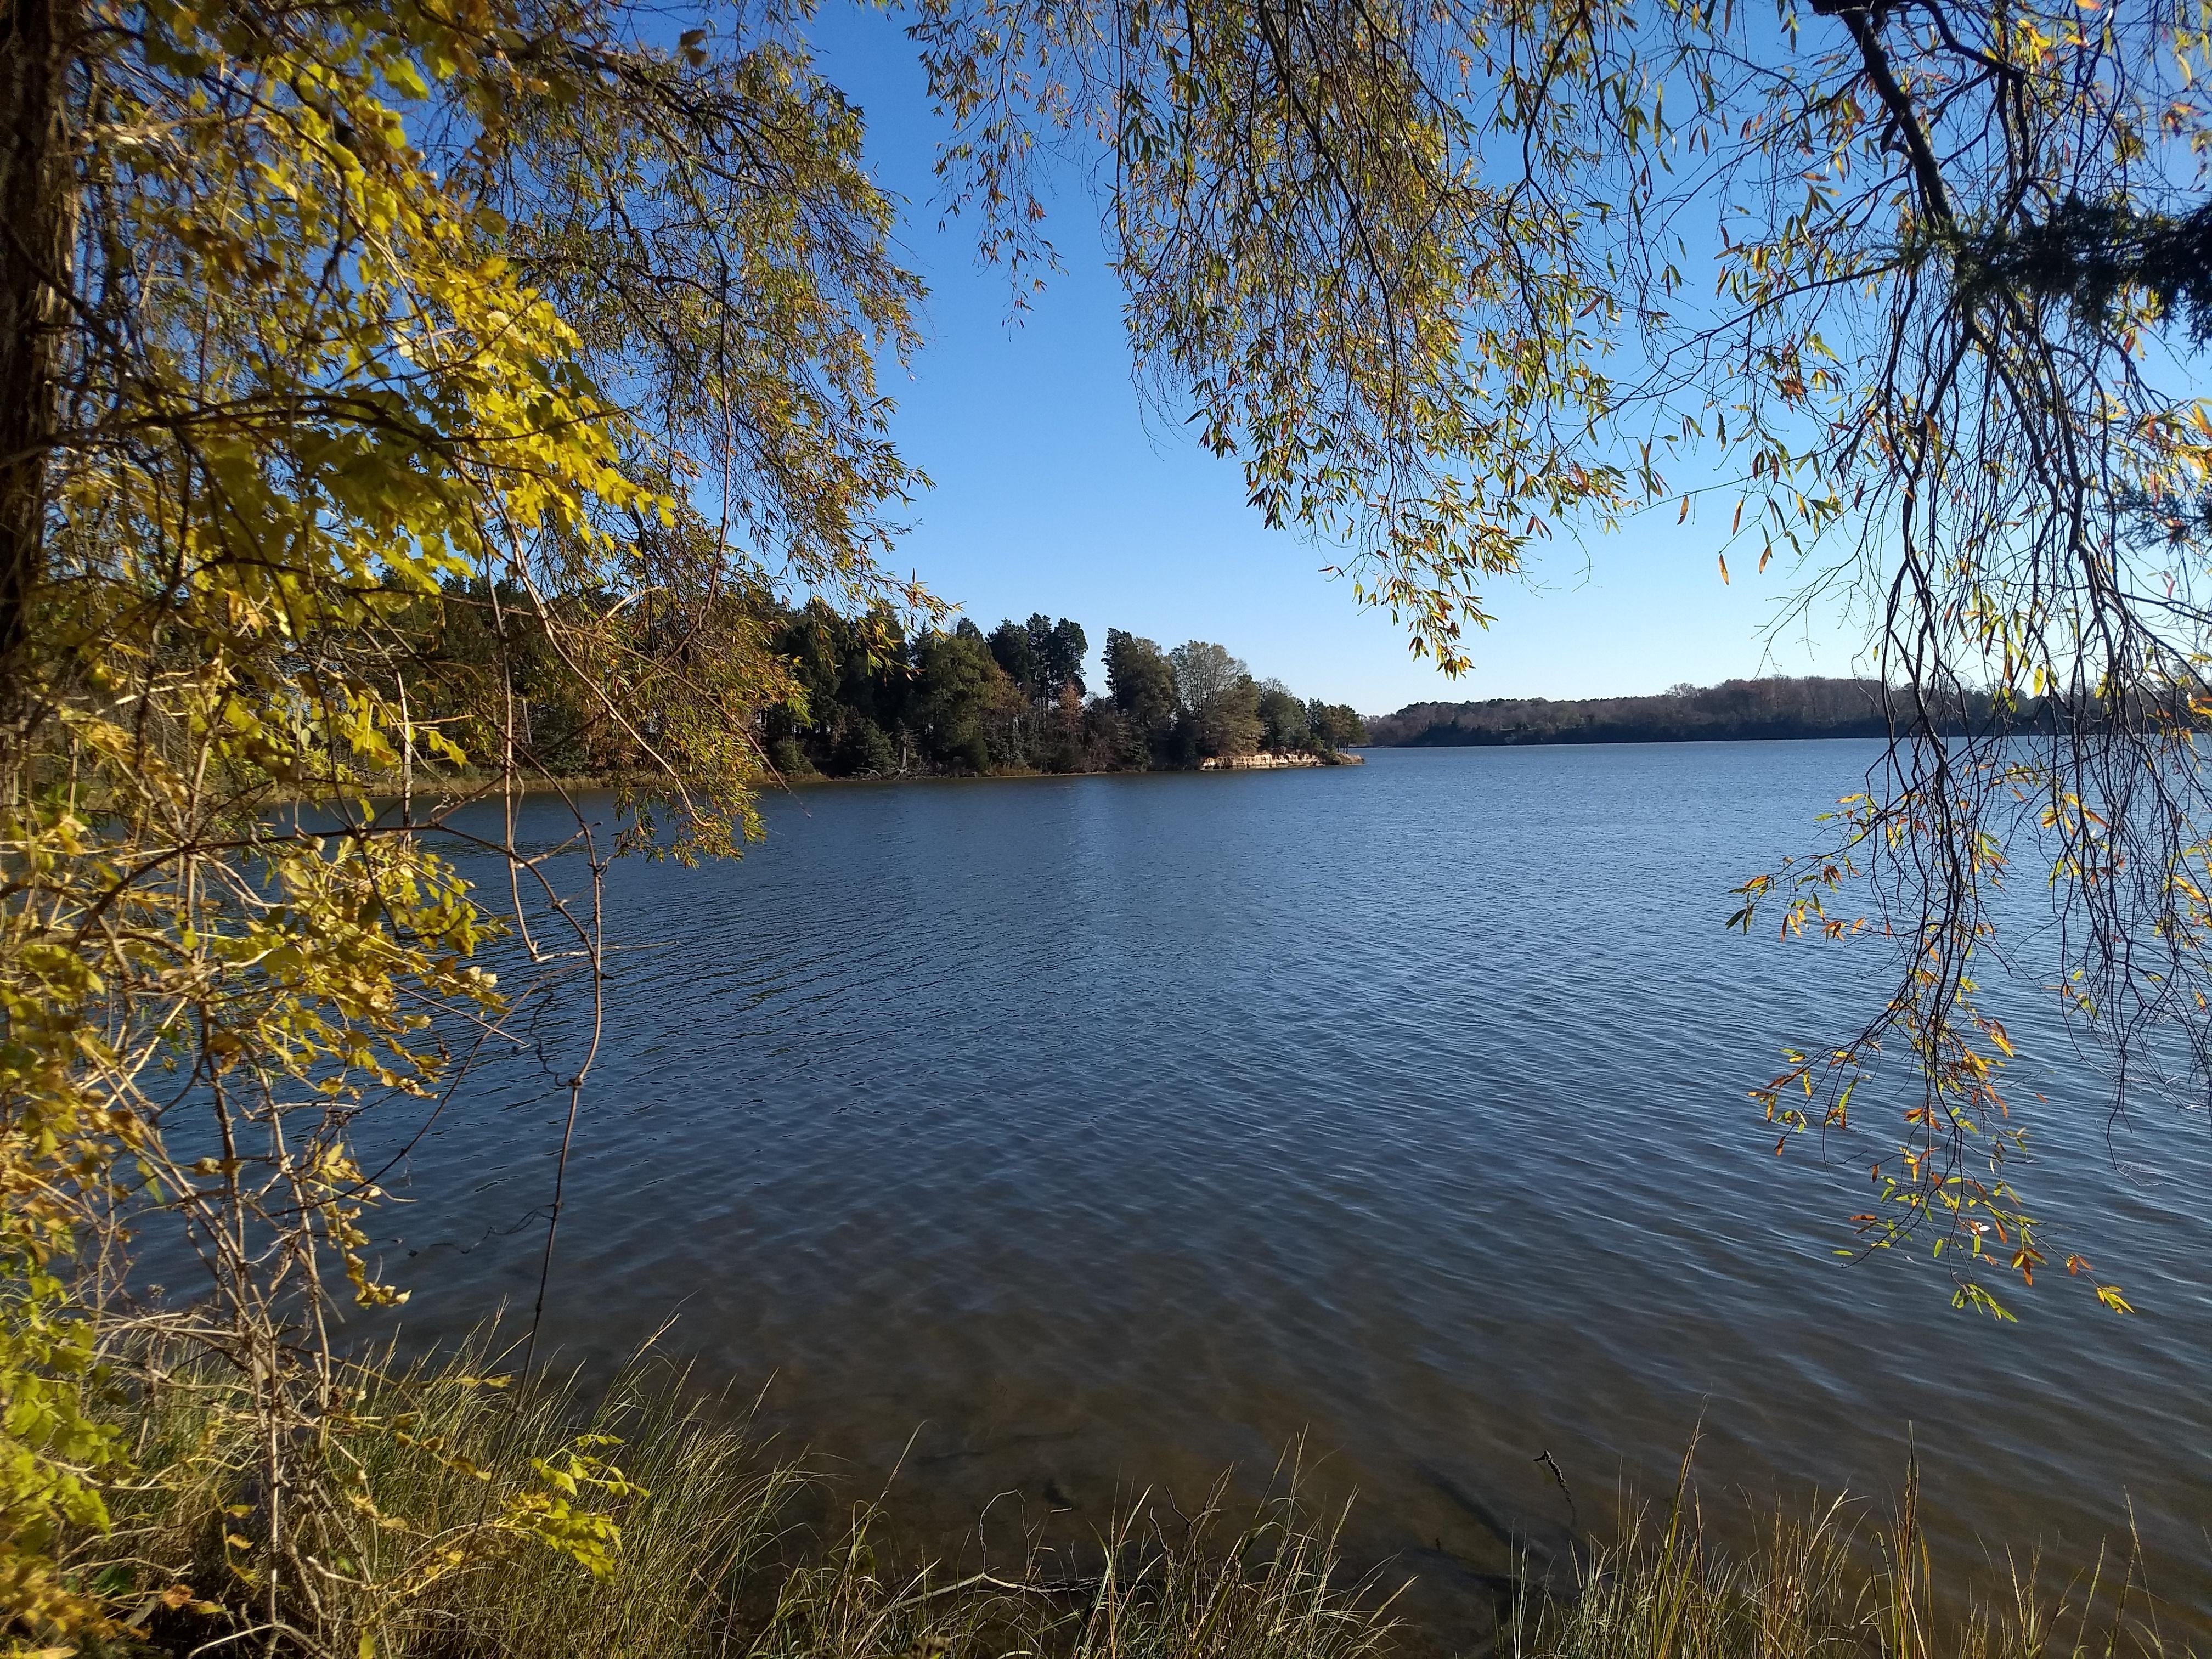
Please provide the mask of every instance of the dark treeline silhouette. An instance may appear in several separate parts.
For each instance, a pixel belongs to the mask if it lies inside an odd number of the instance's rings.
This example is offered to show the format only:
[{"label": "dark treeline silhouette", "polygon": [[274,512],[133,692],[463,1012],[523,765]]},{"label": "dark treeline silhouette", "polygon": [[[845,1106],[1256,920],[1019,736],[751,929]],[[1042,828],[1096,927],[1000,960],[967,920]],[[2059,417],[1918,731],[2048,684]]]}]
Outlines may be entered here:
[{"label": "dark treeline silhouette", "polygon": [[785,614],[772,635],[777,650],[793,663],[804,697],[769,709],[763,730],[769,760],[785,775],[887,776],[1036,770],[1065,773],[1199,768],[1204,762],[1267,754],[1334,761],[1341,747],[1367,740],[1362,719],[1348,707],[1300,699],[1276,680],[1258,680],[1222,646],[1196,640],[1166,652],[1151,641],[1109,629],[1104,651],[1104,693],[1092,696],[1082,672],[1090,642],[1079,623],[1034,613],[1024,623],[1007,619],[987,635],[971,620],[909,635],[889,616],[850,618],[818,602]]},{"label": "dark treeline silhouette", "polygon": [[[1415,704],[1368,721],[1372,742],[1390,746],[1458,746],[1575,743],[1650,742],[1888,736],[1893,715],[1883,708],[1881,684],[1870,679],[1772,678],[1730,680],[1706,689],[1681,684],[1657,696],[1576,700],[1502,699],[1471,702]],[[1984,729],[1993,718],[1990,699],[1972,692],[1938,724],[1947,730]],[[1901,711],[1896,716],[1900,728],[1911,723]]]}]

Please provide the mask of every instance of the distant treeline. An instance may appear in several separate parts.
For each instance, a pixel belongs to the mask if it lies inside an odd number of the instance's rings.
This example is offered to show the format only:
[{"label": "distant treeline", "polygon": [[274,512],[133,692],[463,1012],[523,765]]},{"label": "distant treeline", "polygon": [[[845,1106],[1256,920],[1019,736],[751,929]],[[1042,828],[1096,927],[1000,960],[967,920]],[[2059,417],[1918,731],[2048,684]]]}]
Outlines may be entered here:
[{"label": "distant treeline", "polygon": [[[1892,727],[1881,704],[1882,684],[1871,679],[1773,678],[1730,680],[1707,689],[1681,684],[1657,696],[1579,700],[1502,699],[1473,702],[1416,704],[1368,721],[1373,743],[1394,746],[1457,746],[1575,743],[1649,742],[1887,736]],[[1948,729],[1982,728],[1991,719],[1990,700],[1984,694],[1972,694],[1942,723]]]},{"label": "distant treeline", "polygon": [[1352,708],[1300,698],[1276,679],[1258,679],[1222,645],[1195,640],[1170,649],[1117,629],[1106,635],[1103,695],[1093,695],[1084,674],[1090,641],[1079,623],[1036,614],[984,633],[972,622],[909,631],[888,611],[849,617],[817,600],[793,610],[758,590],[735,590],[674,620],[649,592],[629,601],[601,593],[568,598],[544,609],[519,584],[449,583],[439,593],[391,592],[382,609],[408,650],[392,655],[385,695],[410,707],[418,747],[406,764],[434,770],[460,757],[480,767],[509,744],[525,766],[557,778],[626,776],[647,763],[656,736],[696,719],[676,694],[707,687],[720,720],[712,735],[685,729],[686,742],[720,741],[765,759],[787,777],[1192,769],[1208,761],[1268,754],[1334,763],[1343,748],[1368,741],[1364,720]]},{"label": "distant treeline", "polygon": [[879,776],[1034,770],[1064,773],[1194,769],[1206,760],[1264,752],[1334,759],[1342,747],[1367,741],[1364,722],[1350,707],[1302,699],[1277,680],[1259,680],[1221,645],[1196,640],[1165,651],[1152,641],[1115,629],[1106,635],[1104,695],[1091,695],[1082,672],[1090,641],[1079,623],[1034,613],[1024,623],[1006,619],[988,635],[971,621],[908,635],[888,617],[849,618],[818,602],[785,615],[772,635],[775,650],[792,662],[804,696],[768,710],[763,728],[769,761],[787,775]]}]

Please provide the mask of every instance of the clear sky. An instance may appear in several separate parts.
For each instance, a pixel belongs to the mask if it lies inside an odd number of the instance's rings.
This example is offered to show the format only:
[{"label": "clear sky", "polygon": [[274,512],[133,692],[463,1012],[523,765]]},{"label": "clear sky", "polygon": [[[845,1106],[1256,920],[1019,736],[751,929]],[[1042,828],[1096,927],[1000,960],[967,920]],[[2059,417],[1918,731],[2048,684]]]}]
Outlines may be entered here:
[{"label": "clear sky", "polygon": [[963,221],[941,232],[932,163],[939,131],[923,92],[921,73],[895,14],[833,4],[817,21],[821,66],[866,112],[870,166],[908,208],[902,254],[933,289],[922,316],[926,344],[903,383],[887,375],[901,447],[936,486],[915,504],[900,561],[988,630],[1003,616],[1073,616],[1093,643],[1094,690],[1103,689],[1095,655],[1113,625],[1171,646],[1190,638],[1212,639],[1296,690],[1377,714],[1425,699],[1633,695],[1760,672],[1849,674],[1861,667],[1838,635],[1767,642],[1760,635],[1790,585],[1778,562],[1765,575],[1731,567],[1732,584],[1722,584],[1712,538],[1666,520],[1581,545],[1553,545],[1536,554],[1528,577],[1488,594],[1498,623],[1471,646],[1476,668],[1455,683],[1412,658],[1389,615],[1358,607],[1347,581],[1322,576],[1330,552],[1289,532],[1268,532],[1245,502],[1239,467],[1200,452],[1174,418],[1149,417],[1132,378],[1115,281],[1103,263],[1097,205],[1073,181],[1047,229],[1067,267],[1011,326],[1006,275],[979,266]]}]

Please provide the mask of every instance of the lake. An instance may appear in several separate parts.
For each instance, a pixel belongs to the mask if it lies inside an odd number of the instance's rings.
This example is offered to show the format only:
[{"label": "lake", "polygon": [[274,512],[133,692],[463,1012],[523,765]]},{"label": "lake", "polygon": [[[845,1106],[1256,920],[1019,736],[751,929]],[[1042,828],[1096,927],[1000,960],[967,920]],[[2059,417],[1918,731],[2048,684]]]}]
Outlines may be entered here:
[{"label": "lake", "polygon": [[[1325,1496],[1358,1492],[1346,1540],[1354,1560],[1419,1577],[1411,1609],[1450,1640],[1479,1626],[1498,1575],[1564,1548],[1570,1516],[1547,1451],[1593,1523],[1624,1487],[1662,1494],[1700,1423],[1699,1485],[1725,1530],[1736,1498],[1851,1488],[1886,1504],[1916,1441],[1941,1556],[2033,1546],[2070,1569],[2136,1516],[2157,1589],[2200,1635],[2212,1629],[2212,1401],[2201,1364],[2211,1332],[2212,1157],[2201,1117],[2150,1112],[2107,1152],[2103,1089],[2031,988],[2001,993],[2046,1159],[2021,1175],[2043,1209],[2142,1312],[2118,1318],[2054,1268],[2003,1326],[1950,1310],[1947,1275],[1923,1256],[1839,1262],[1880,1139],[1782,1157],[1744,1090],[1775,1072],[1780,1047],[1846,1035],[1883,986],[1879,951],[1724,932],[1733,884],[1813,837],[1812,816],[1859,783],[1871,743],[1369,751],[1364,767],[1259,774],[993,781],[810,789],[767,803],[769,838],[740,861],[695,870],[626,862],[610,878],[616,963],[607,1036],[580,1121],[545,1335],[567,1357],[604,1367],[651,1338],[760,1406],[762,1425],[876,1483],[903,1457],[891,1504],[903,1528],[955,1541],[998,1493],[1098,1524],[1139,1486],[1195,1493],[1231,1464],[1257,1485],[1300,1436]],[[527,1310],[584,1006],[571,987],[530,1028],[543,1048],[489,1066],[432,1126],[395,1182],[412,1204],[380,1218],[412,1338],[455,1334],[501,1300]],[[556,835],[562,808],[535,800],[526,828]]]}]

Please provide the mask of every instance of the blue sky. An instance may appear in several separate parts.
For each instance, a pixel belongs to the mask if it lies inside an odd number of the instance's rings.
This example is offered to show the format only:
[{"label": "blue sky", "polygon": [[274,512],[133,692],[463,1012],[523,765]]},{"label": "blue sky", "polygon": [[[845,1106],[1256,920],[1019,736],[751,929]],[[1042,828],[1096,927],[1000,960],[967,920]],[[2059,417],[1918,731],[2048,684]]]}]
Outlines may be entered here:
[{"label": "blue sky", "polygon": [[1765,576],[1732,567],[1732,585],[1721,582],[1712,538],[1666,520],[1580,545],[1554,544],[1536,555],[1527,579],[1488,594],[1498,623],[1472,643],[1475,670],[1453,682],[1409,656],[1401,629],[1354,602],[1349,583],[1320,574],[1331,553],[1293,534],[1267,531],[1245,503],[1238,467],[1200,452],[1175,419],[1149,415],[1131,376],[1116,283],[1105,267],[1096,204],[1071,180],[1047,229],[1067,267],[1011,326],[1005,274],[979,266],[963,221],[941,232],[932,164],[938,132],[913,52],[895,14],[833,5],[819,15],[815,38],[822,67],[866,113],[869,160],[880,182],[908,204],[902,255],[933,289],[921,319],[927,343],[902,383],[892,369],[883,389],[897,399],[896,438],[936,486],[914,506],[900,562],[988,628],[1037,610],[1081,622],[1097,651],[1111,625],[1172,644],[1210,638],[1301,692],[1379,714],[1420,699],[1627,695],[1765,672],[1850,674],[1860,665],[1832,629],[1813,647],[1802,635],[1771,643],[1760,635],[1790,586],[1778,562]]}]

